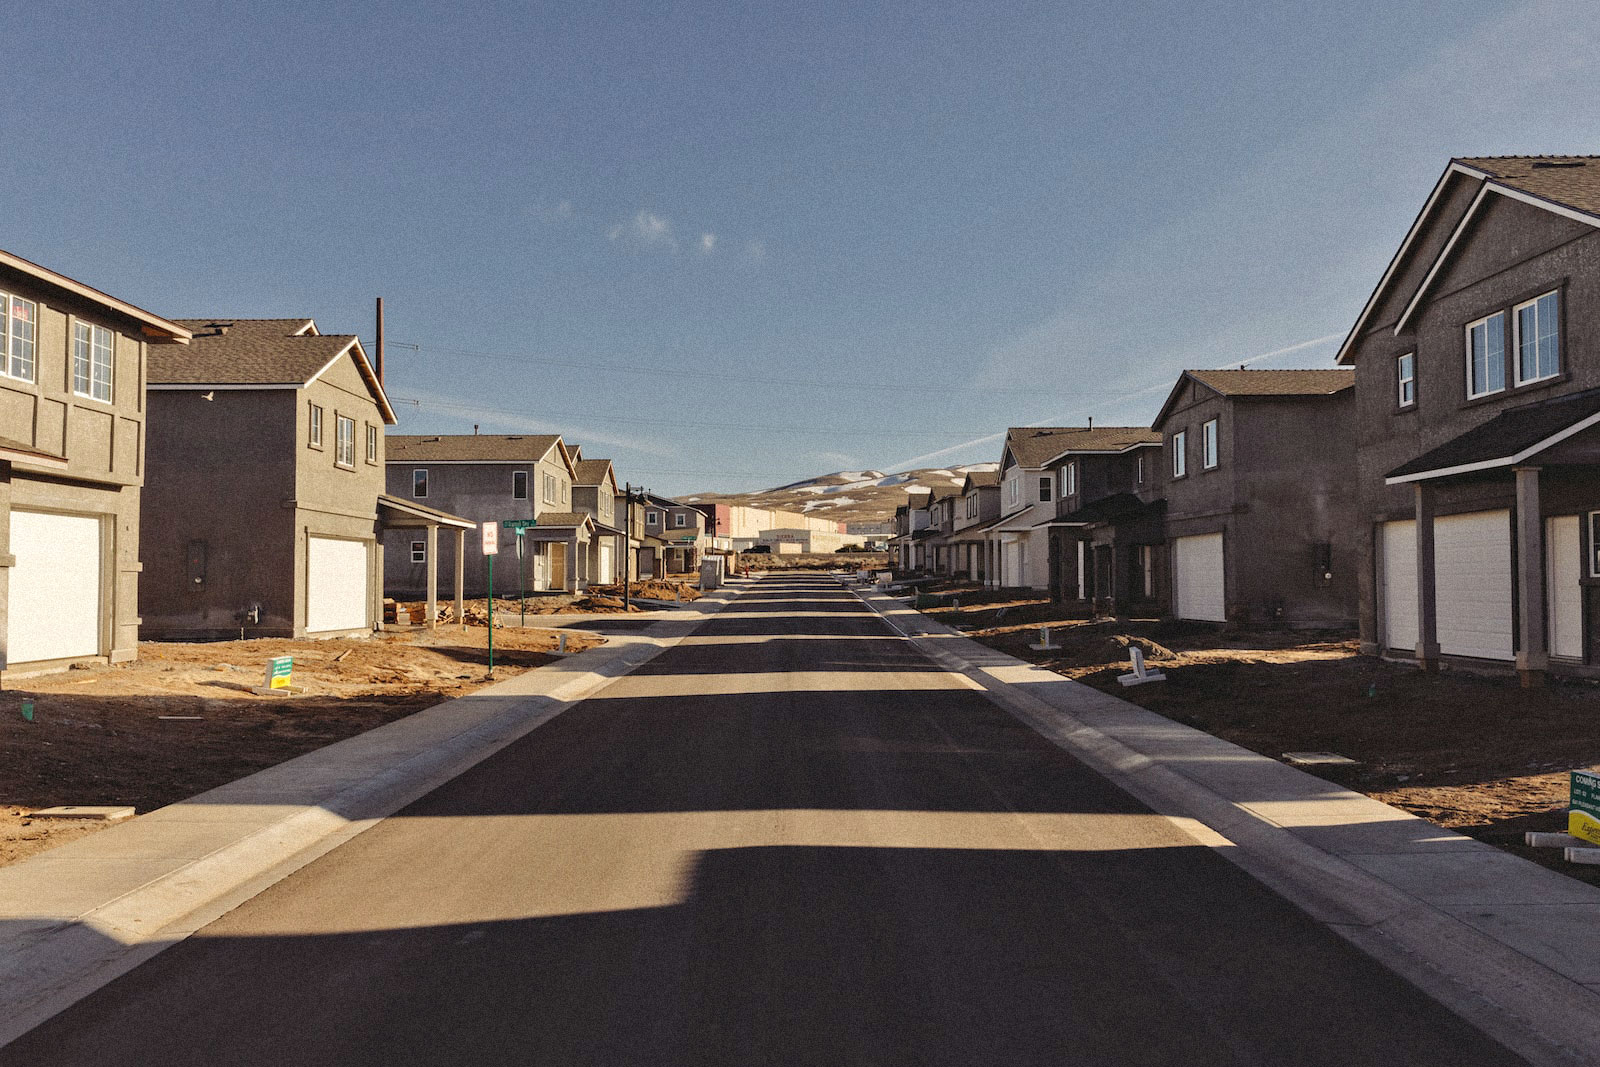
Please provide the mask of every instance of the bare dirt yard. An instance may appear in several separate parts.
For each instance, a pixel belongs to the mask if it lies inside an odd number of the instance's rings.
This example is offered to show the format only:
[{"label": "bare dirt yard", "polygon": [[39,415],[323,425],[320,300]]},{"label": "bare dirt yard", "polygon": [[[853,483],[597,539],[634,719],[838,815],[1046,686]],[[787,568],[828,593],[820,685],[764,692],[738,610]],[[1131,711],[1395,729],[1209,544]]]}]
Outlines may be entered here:
[{"label": "bare dirt yard", "polygon": [[[1569,865],[1553,849],[1529,850],[1522,843],[1525,830],[1564,831],[1569,770],[1600,765],[1600,685],[1554,679],[1543,689],[1522,689],[1515,677],[1448,670],[1433,674],[1359,655],[1355,635],[1349,632],[1259,631],[1226,632],[1214,625],[1135,620],[1095,621],[1068,618],[1057,604],[1011,593],[952,587],[961,599],[960,608],[928,609],[927,614],[989,645],[1275,759],[1290,751],[1330,751],[1360,761],[1356,766],[1307,768],[1311,773],[1600,886],[1600,868]],[[1131,670],[1130,643],[1142,647],[1149,663],[1167,673],[1167,682],[1124,688],[1115,679]],[[1031,651],[1043,623],[1050,623],[1058,652]]]},{"label": "bare dirt yard", "polygon": [[[624,607],[622,585],[594,585],[580,595],[541,592],[524,599],[515,595],[495,597],[494,612],[498,624],[520,622],[521,616],[544,616],[560,614],[610,614],[651,610],[649,606],[631,604]],[[631,583],[630,596],[635,599],[683,603],[695,601],[701,595],[696,585],[685,580],[665,579],[647,579]],[[463,612],[469,625],[480,626],[487,625],[487,598],[463,601]],[[426,601],[402,601],[398,603],[400,621],[409,617],[413,624],[420,624],[426,617]],[[453,599],[441,598],[438,602],[440,623],[455,623]]]},{"label": "bare dirt yard", "polygon": [[884,552],[860,553],[805,553],[791,554],[742,552],[738,557],[738,566],[753,571],[820,570],[828,571],[846,569],[853,571],[861,569],[885,570],[889,568],[888,554]]},{"label": "bare dirt yard", "polygon": [[[58,673],[25,680],[0,695],[0,866],[104,827],[29,817],[36,809],[58,805],[131,805],[142,813],[188,797],[479,688],[487,682],[487,627],[471,626],[379,634],[370,638],[305,641],[263,639],[209,643],[141,643],[137,662]],[[502,680],[552,661],[558,631],[496,627],[495,680]],[[293,682],[308,692],[291,698],[257,696],[269,657],[294,656]],[[578,651],[603,642],[593,634],[570,632],[568,650]],[[25,700],[34,706],[31,723],[21,715]]]}]

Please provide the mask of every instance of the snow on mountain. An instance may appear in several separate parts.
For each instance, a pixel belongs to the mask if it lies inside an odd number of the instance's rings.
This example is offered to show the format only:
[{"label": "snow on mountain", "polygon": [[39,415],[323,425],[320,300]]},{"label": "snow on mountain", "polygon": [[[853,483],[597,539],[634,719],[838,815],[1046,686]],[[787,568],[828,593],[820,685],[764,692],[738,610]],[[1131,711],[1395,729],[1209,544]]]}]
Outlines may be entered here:
[{"label": "snow on mountain", "polygon": [[729,494],[701,491],[693,499],[706,503],[724,503],[821,515],[843,522],[882,522],[891,520],[895,508],[906,502],[909,493],[935,492],[942,495],[962,485],[968,473],[998,470],[998,463],[989,462],[942,468],[917,469],[889,474],[876,470],[850,470],[821,475],[756,492]]}]

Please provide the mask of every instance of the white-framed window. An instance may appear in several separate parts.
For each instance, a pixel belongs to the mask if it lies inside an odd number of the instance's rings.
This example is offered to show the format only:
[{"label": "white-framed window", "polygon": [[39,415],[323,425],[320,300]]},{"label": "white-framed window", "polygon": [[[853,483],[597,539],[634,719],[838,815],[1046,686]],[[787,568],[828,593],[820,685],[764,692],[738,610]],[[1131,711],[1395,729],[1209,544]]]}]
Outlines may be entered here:
[{"label": "white-framed window", "polygon": [[426,541],[410,541],[411,557],[412,564],[419,564],[426,563],[427,559],[426,548]]},{"label": "white-framed window", "polygon": [[1202,427],[1202,457],[1203,469],[1215,469],[1218,465],[1218,419],[1213,419],[1205,422]]},{"label": "white-framed window", "polygon": [[425,469],[413,469],[413,481],[412,494],[414,498],[426,498],[428,494],[428,480],[429,472]]},{"label": "white-framed window", "polygon": [[1589,517],[1589,539],[1590,573],[1591,577],[1600,577],[1600,512],[1590,512]]},{"label": "white-framed window", "polygon": [[1514,347],[1517,353],[1515,383],[1521,385],[1554,377],[1560,373],[1559,309],[1559,293],[1553,291],[1513,307]]},{"label": "white-framed window", "polygon": [[1007,496],[1008,506],[1014,506],[1020,504],[1020,489],[1021,481],[1020,476],[1014,476],[1007,481]]},{"label": "white-framed window", "polygon": [[1038,486],[1038,496],[1037,498],[1039,502],[1047,502],[1053,499],[1053,481],[1051,477],[1047,475],[1043,475],[1039,477]]},{"label": "white-framed window", "polygon": [[971,494],[966,499],[966,517],[971,518],[975,517],[977,514],[978,499],[976,494]]},{"label": "white-framed window", "polygon": [[647,510],[645,516],[646,527],[659,527],[660,523],[660,512],[652,510]]},{"label": "white-framed window", "polygon": [[524,471],[513,471],[512,476],[512,493],[513,499],[524,500],[528,498],[528,473]]},{"label": "white-framed window", "polygon": [[1067,465],[1062,468],[1063,476],[1063,497],[1069,497],[1074,495],[1078,492],[1077,481],[1076,461],[1070,461]]},{"label": "white-framed window", "polygon": [[355,462],[355,419],[336,414],[336,465],[353,468]]},{"label": "white-framed window", "polygon": [[1142,451],[1136,457],[1136,484],[1143,485],[1145,480],[1145,457]]},{"label": "white-framed window", "polygon": [[1505,313],[1501,311],[1472,323],[1465,327],[1467,387],[1468,399],[1475,398],[1501,391],[1505,388]]},{"label": "white-framed window", "polygon": [[32,301],[0,292],[0,374],[34,383],[36,373],[37,305]]},{"label": "white-framed window", "polygon": [[681,512],[675,512],[673,515],[673,524],[674,528],[684,528],[687,524],[687,515]]},{"label": "white-framed window", "polygon": [[556,479],[554,475],[549,473],[544,473],[542,477],[542,498],[545,503],[553,505],[557,502],[556,495]]},{"label": "white-framed window", "polygon": [[569,502],[569,483],[564,479],[559,480],[560,486],[561,502],[564,504]]},{"label": "white-framed window", "polygon": [[321,449],[323,445],[323,408],[316,404],[309,404],[309,446]]},{"label": "white-framed window", "polygon": [[1397,387],[1397,405],[1403,408],[1412,406],[1416,403],[1415,353],[1406,353],[1397,357],[1396,365]]},{"label": "white-framed window", "polygon": [[379,442],[378,429],[376,425],[366,424],[366,460],[370,465],[378,462]]},{"label": "white-framed window", "polygon": [[1176,431],[1171,437],[1172,459],[1172,470],[1174,478],[1183,478],[1186,474],[1186,431]]},{"label": "white-framed window", "polygon": [[104,327],[81,322],[74,322],[73,390],[76,394],[111,404],[113,396],[113,336],[111,331]]}]

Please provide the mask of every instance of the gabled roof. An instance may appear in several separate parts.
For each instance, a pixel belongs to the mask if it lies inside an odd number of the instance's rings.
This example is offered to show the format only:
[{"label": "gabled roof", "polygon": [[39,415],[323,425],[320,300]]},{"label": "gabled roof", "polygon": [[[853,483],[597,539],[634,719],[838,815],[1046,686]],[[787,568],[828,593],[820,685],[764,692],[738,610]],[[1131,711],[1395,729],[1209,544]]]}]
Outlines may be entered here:
[{"label": "gabled roof", "polygon": [[1337,362],[1346,366],[1352,359],[1354,346],[1367,324],[1368,318],[1390,288],[1415,239],[1433,217],[1447,185],[1459,178],[1483,183],[1479,193],[1439,252],[1396,324],[1397,334],[1404,326],[1487,196],[1493,194],[1512,199],[1600,228],[1600,156],[1507,156],[1503,157],[1461,157],[1450,161],[1338,351]]},{"label": "gabled roof", "polygon": [[183,343],[189,339],[189,331],[178,322],[160,317],[71,278],[16,255],[0,250],[0,266],[18,272],[34,282],[88,301],[132,320],[139,325],[145,338],[150,341]]},{"label": "gabled roof", "polygon": [[[550,453],[560,441],[559,435],[489,435],[469,434],[447,435],[394,435],[386,435],[385,444],[389,463],[444,462],[537,462]],[[563,463],[567,463],[566,452],[558,449]]]},{"label": "gabled roof", "polygon": [[1059,432],[1052,438],[1058,450],[1039,466],[1048,467],[1071,454],[1118,454],[1138,447],[1159,446],[1162,442],[1161,435],[1146,427],[1111,427],[1072,427]]},{"label": "gabled roof", "polygon": [[1355,386],[1354,370],[1345,369],[1305,370],[1187,370],[1182,373],[1151,426],[1160,426],[1178,399],[1188,381],[1194,381],[1223,396],[1236,399],[1265,398],[1321,397],[1334,395]]},{"label": "gabled roof", "polygon": [[252,319],[202,318],[175,320],[193,335],[188,345],[151,348],[148,360],[148,385],[154,389],[195,389],[218,388],[266,389],[300,388],[313,382],[340,358],[349,353],[388,424],[396,424],[397,418],[357,337],[353,335],[321,335],[311,319]]},{"label": "gabled roof", "polygon": [[923,492],[914,492],[908,493],[907,507],[911,510],[918,510],[925,509],[931,502],[934,498],[934,494],[931,490]]},{"label": "gabled roof", "polygon": [[1004,454],[1009,453],[1018,465],[1027,468],[1040,468],[1052,458],[1063,451],[1065,447],[1054,440],[1059,435],[1081,434],[1084,428],[1076,427],[1011,427],[1007,429],[1005,447],[1002,454],[1002,466],[1004,466]]},{"label": "gabled roof", "polygon": [[999,486],[1000,477],[998,472],[968,472],[961,490],[962,496],[977,489]]},{"label": "gabled roof", "polygon": [[1600,423],[1600,389],[1592,389],[1503,410],[1491,419],[1386,474],[1386,484],[1396,484],[1508,467],[1520,463],[1574,435]]},{"label": "gabled roof", "polygon": [[574,485],[589,486],[602,486],[608,479],[615,490],[616,486],[611,460],[607,459],[579,460],[573,463]]}]

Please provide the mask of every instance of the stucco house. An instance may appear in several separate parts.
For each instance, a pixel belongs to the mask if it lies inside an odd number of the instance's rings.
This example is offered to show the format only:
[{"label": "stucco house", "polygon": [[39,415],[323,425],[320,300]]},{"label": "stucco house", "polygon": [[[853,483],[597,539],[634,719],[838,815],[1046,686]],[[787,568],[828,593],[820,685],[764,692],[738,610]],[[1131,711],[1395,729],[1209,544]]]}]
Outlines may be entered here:
[{"label": "stucco house", "polygon": [[620,492],[610,459],[579,459],[574,462],[573,502],[575,511],[589,515],[593,525],[593,534],[588,547],[587,574],[592,584],[612,584],[622,579],[621,563],[628,558],[627,534],[617,510]]},{"label": "stucco house", "polygon": [[695,506],[682,503],[653,493],[644,492],[634,507],[643,511],[645,541],[638,554],[638,573],[643,576],[663,577],[675,574],[697,574],[701,557],[710,543],[706,528],[706,515]]},{"label": "stucco house", "polygon": [[59,668],[80,661],[120,662],[136,658],[139,620],[140,498],[145,475],[146,403],[144,381],[149,354],[187,343],[189,329],[8,252],[0,252],[0,612],[0,678]]},{"label": "stucco house", "polygon": [[1161,435],[1146,427],[1087,427],[1057,429],[1048,440],[1059,452],[1042,465],[1057,490],[1054,516],[1038,525],[1050,535],[1049,566],[1051,598],[1094,611],[1120,615],[1162,612],[1165,602],[1166,573]]},{"label": "stucco house", "polygon": [[898,569],[904,571],[924,569],[923,535],[928,525],[928,507],[932,494],[925,491],[908,493],[906,503],[897,507],[894,516],[894,535],[890,541],[890,550],[892,559]]},{"label": "stucco house", "polygon": [[1457,158],[1448,163],[1340,349],[1338,360],[1355,373],[1362,650],[1421,662],[1515,666],[1526,684],[1537,684],[1546,672],[1600,676],[1600,156]]},{"label": "stucco house", "polygon": [[[577,510],[573,497],[574,464],[559,435],[464,435],[390,435],[387,442],[386,482],[390,496],[464,517],[477,524],[510,520],[537,520],[520,538],[510,530],[501,530],[500,552],[495,564],[495,594],[513,595],[519,591],[579,591],[589,583],[587,560],[596,525],[590,515]],[[385,536],[385,586],[393,596],[417,596],[430,562],[419,555],[406,532],[393,532]],[[439,562],[461,572],[468,597],[485,597],[488,586],[488,566],[479,543],[469,538],[461,559],[450,545],[440,549],[448,558]]]},{"label": "stucco house", "polygon": [[1152,426],[1164,439],[1164,525],[1170,581],[1170,611],[1177,618],[1208,621],[1274,622],[1305,627],[1354,625],[1356,610],[1356,552],[1354,531],[1354,373],[1337,370],[1189,370],[1181,374]]},{"label": "stucco house", "polygon": [[469,522],[384,499],[385,428],[396,421],[378,374],[356,335],[323,335],[312,319],[246,319],[220,317],[179,320],[194,338],[188,346],[154,351],[150,358],[148,472],[142,508],[146,533],[140,582],[144,637],[327,636],[368,632],[381,625],[382,573],[381,529],[391,521],[423,531],[442,527],[463,533]]},{"label": "stucco house", "polygon": [[923,542],[926,569],[931,573],[945,575],[953,573],[954,548],[950,542],[954,527],[954,519],[960,495],[959,489],[952,489],[944,492],[936,491],[932,494],[928,509],[929,518]]},{"label": "stucco house", "polygon": [[1054,475],[1046,468],[1047,461],[1062,450],[1057,441],[1072,428],[1059,427],[1012,427],[1007,430],[999,467],[1001,520],[987,531],[993,565],[988,569],[989,585],[1045,590],[1050,584],[1049,534],[1044,522],[1055,517],[1056,483]]},{"label": "stucco house", "polygon": [[993,564],[989,557],[990,542],[986,536],[988,530],[1000,517],[1000,485],[998,472],[990,471],[967,472],[956,504],[950,539],[953,573],[964,573],[973,581],[983,581],[993,571]]}]

